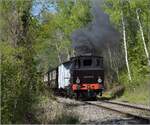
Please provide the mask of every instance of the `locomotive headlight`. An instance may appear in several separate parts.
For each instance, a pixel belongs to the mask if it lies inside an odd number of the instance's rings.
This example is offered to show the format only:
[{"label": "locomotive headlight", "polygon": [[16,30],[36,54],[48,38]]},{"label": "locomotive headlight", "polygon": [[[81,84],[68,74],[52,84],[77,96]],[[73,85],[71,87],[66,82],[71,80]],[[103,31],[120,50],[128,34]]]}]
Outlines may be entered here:
[{"label": "locomotive headlight", "polygon": [[98,83],[101,83],[102,81],[102,80],[99,76],[98,78]]},{"label": "locomotive headlight", "polygon": [[79,85],[80,81],[79,76],[78,78],[77,76],[76,83],[78,83]]}]

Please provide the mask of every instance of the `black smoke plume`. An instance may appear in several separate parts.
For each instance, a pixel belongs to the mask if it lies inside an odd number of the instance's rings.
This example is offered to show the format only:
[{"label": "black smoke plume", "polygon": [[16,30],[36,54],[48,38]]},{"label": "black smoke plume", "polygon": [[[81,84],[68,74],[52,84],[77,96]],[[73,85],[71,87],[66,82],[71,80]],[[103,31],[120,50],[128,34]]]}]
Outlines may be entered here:
[{"label": "black smoke plume", "polygon": [[95,1],[93,2],[92,3],[92,11],[91,11],[93,16],[93,20],[92,21],[87,27],[77,30],[76,31],[72,33],[72,38],[73,42],[72,45],[75,50],[77,56],[78,55],[83,55],[89,53],[93,54],[94,55],[103,55],[103,54],[109,46],[112,49],[117,47],[119,44],[118,45],[119,39],[119,34],[111,24],[109,18],[109,16],[103,12],[101,8],[100,9],[100,4],[103,4],[103,2],[99,1]]},{"label": "black smoke plume", "polygon": [[87,25],[87,27],[79,29],[72,33],[72,41],[73,41],[72,45],[75,51],[76,56],[81,55],[89,54],[95,55],[102,56],[104,57],[104,61],[105,75],[107,77],[108,83],[112,83],[114,79],[116,79],[115,80],[119,78],[118,73],[119,69],[124,65],[124,58],[123,53],[121,47],[120,33],[117,31],[111,23],[109,19],[109,16],[102,10],[100,6],[103,4],[102,0],[92,0],[92,7],[91,12],[93,16],[93,18],[92,22]]}]

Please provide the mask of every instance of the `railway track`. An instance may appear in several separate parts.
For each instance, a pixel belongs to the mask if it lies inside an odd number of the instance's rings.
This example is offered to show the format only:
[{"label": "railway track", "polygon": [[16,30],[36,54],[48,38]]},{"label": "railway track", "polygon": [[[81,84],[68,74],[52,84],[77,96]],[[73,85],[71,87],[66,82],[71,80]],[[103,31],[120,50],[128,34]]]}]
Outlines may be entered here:
[{"label": "railway track", "polygon": [[150,108],[137,106],[129,104],[121,103],[122,102],[106,101],[88,101],[84,102],[90,105],[93,105],[98,107],[103,108],[107,110],[108,110],[120,113],[130,117],[134,117],[134,118],[142,121],[142,122],[147,124],[150,123]]},{"label": "railway track", "polygon": [[[125,102],[112,101],[104,101],[104,102],[112,104],[117,104],[118,105],[130,107],[135,109],[139,109],[149,111],[150,113],[150,107],[142,106],[138,106],[134,104],[124,103]],[[100,99],[99,101],[101,101]]]}]

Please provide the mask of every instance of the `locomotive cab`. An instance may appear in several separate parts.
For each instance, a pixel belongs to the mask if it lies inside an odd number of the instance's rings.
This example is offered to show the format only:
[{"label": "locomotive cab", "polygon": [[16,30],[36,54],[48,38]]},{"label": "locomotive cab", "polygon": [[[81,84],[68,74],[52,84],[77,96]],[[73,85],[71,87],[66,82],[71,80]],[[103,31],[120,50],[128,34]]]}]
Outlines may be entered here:
[{"label": "locomotive cab", "polygon": [[71,77],[70,79],[72,90],[73,91],[79,94],[77,95],[79,96],[83,96],[87,95],[91,97],[96,97],[97,93],[98,94],[102,95],[102,91],[104,86],[104,75],[103,62],[103,58],[98,56],[79,56],[71,59],[72,63],[71,70]]}]

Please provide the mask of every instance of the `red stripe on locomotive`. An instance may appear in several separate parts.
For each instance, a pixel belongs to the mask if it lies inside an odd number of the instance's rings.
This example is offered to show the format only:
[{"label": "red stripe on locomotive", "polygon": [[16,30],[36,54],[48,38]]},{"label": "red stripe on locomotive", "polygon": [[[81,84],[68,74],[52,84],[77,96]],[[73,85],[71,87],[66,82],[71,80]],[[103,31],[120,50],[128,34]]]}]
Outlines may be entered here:
[{"label": "red stripe on locomotive", "polygon": [[72,84],[72,89],[73,91],[78,90],[98,90],[102,88],[102,84],[96,83],[91,83],[93,84],[89,83],[91,84],[87,83],[82,83],[84,84]]}]

